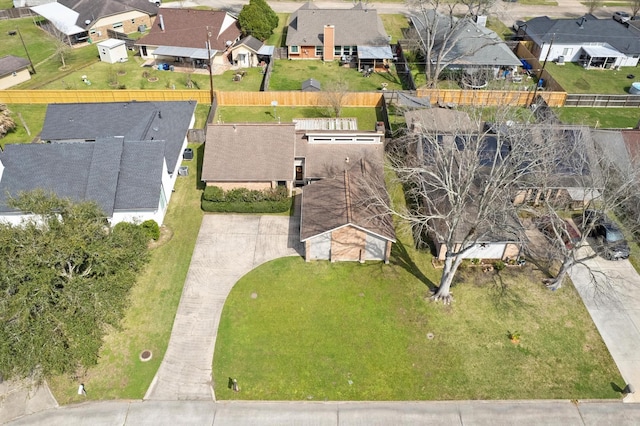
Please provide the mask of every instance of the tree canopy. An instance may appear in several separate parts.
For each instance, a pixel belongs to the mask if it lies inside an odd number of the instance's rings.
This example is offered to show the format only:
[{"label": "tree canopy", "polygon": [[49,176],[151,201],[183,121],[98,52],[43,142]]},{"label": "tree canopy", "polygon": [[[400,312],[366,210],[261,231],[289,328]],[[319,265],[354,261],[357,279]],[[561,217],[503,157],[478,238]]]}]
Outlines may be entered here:
[{"label": "tree canopy", "polygon": [[244,5],[238,17],[238,20],[244,36],[250,35],[262,41],[263,41],[273,34],[273,30],[278,26],[279,19],[277,15],[265,0],[250,0],[249,4]]},{"label": "tree canopy", "polygon": [[135,282],[137,271],[146,263],[148,235],[140,225],[122,223],[110,228],[101,209],[93,202],[72,202],[41,191],[20,194],[10,201],[11,206],[34,215],[19,225],[0,223],[0,373],[5,378],[69,373],[96,363],[103,336],[108,327],[117,327],[126,305],[128,292]]},{"label": "tree canopy", "polygon": [[11,112],[5,104],[0,104],[0,138],[4,137],[8,133],[16,128],[15,122],[11,116]]}]

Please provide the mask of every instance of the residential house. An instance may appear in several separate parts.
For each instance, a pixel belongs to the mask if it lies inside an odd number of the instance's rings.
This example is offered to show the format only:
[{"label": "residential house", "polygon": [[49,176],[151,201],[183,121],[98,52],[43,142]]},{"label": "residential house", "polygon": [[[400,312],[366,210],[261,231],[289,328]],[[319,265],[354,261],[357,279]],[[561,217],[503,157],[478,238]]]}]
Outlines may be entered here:
[{"label": "residential house", "polygon": [[221,65],[229,64],[229,48],[240,39],[241,32],[237,19],[227,12],[221,11],[172,8],[162,8],[148,34],[139,39],[136,43],[142,58],[152,58],[158,61],[176,63],[198,68],[206,67],[209,63]]},{"label": "residential house", "polygon": [[553,19],[546,16],[538,17],[529,20],[520,26],[516,34],[524,40],[532,42],[531,52],[541,61],[548,60],[560,63],[567,62],[578,62],[586,68],[599,68],[612,69],[636,66],[640,57],[640,31],[634,27],[623,24],[609,18],[605,19],[599,19],[590,14],[579,18],[559,19]]},{"label": "residential house", "polygon": [[109,38],[109,30],[125,34],[129,34],[137,31],[142,27],[149,28],[158,10],[158,5],[147,0],[58,0],[58,1],[31,7],[34,12],[48,20],[57,31],[65,36],[69,44],[84,42],[96,42]]},{"label": "residential house", "polygon": [[[433,10],[427,10],[424,16],[411,16],[410,19],[422,50],[426,52],[432,44],[432,63],[437,66],[435,57],[441,55],[440,63],[444,69],[455,71],[459,70],[469,77],[479,73],[488,74],[490,78],[513,77],[521,62],[511,49],[496,33],[468,17],[458,18],[447,16]],[[485,79],[480,79],[479,83],[486,83]],[[474,86],[471,78],[469,85]]]},{"label": "residential house", "polygon": [[261,41],[250,35],[238,41],[229,49],[230,53],[229,59],[233,65],[242,68],[258,67],[261,63],[265,64],[268,63],[273,55],[274,46],[267,46]]},{"label": "residential house", "polygon": [[[301,119],[287,124],[269,123],[220,124],[208,126],[201,180],[208,185],[218,186],[226,190],[240,187],[252,189],[269,189],[284,185],[292,194],[294,187],[303,187],[303,194],[308,190],[308,197],[303,195],[302,207],[303,222],[301,236],[307,247],[307,259],[356,260],[362,261],[374,259],[388,261],[391,244],[395,241],[390,218],[363,203],[356,203],[356,181],[362,176],[362,164],[369,164],[370,176],[377,176],[380,183],[384,151],[384,132],[360,131],[355,128],[353,119]],[[347,193],[353,197],[348,203],[343,199]]]},{"label": "residential house", "polygon": [[355,261],[380,260],[388,264],[392,245],[395,241],[395,233],[391,216],[381,205],[369,201],[368,188],[374,187],[381,195],[386,194],[381,163],[376,165],[365,160],[360,160],[334,175],[305,186],[302,192],[300,239],[305,245],[305,260]]},{"label": "residential house", "polygon": [[28,68],[30,64],[29,60],[24,58],[11,55],[6,55],[0,59],[0,90],[9,88],[29,80],[31,76]]},{"label": "residential house", "polygon": [[309,2],[302,6],[291,15],[287,31],[286,43],[289,59],[321,59],[325,61],[339,60],[343,63],[357,65],[357,69],[383,67],[393,56],[389,43],[390,39],[385,30],[377,11],[360,2],[350,9],[321,9]]},{"label": "residential house", "polygon": [[38,188],[54,192],[58,195],[78,200],[93,200],[100,204],[112,224],[124,221],[141,221],[152,219],[162,224],[178,174],[178,168],[187,143],[186,134],[194,122],[195,102],[121,102],[117,103],[52,104],[48,106],[41,137],[43,144],[21,145],[8,145],[0,158],[3,166],[1,180],[0,220],[19,222],[24,214],[6,207],[6,196]]}]

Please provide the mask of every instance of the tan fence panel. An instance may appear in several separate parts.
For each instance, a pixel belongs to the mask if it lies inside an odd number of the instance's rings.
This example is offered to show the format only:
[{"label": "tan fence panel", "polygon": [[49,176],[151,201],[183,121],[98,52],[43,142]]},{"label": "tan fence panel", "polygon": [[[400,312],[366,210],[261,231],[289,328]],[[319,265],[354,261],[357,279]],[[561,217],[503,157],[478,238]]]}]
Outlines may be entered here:
[{"label": "tan fence panel", "polygon": [[[452,90],[430,89],[419,89],[416,96],[423,97],[429,97],[431,104],[437,104],[441,103],[465,106],[494,106],[499,105],[522,106],[527,106],[531,104],[534,96],[534,91],[510,91],[488,90]],[[554,107],[563,106],[567,95],[566,92],[552,92],[540,90],[535,95],[543,97],[549,106]]]},{"label": "tan fence panel", "polygon": [[71,103],[106,102],[149,101],[179,101],[194,100],[200,103],[210,103],[210,91],[180,90],[4,90],[0,92],[0,102],[11,104],[26,104]]},{"label": "tan fence panel", "polygon": [[[326,92],[302,92],[298,91],[278,92],[237,92],[217,92],[218,100],[220,106],[271,106],[273,101],[277,101],[279,106],[306,106],[329,105],[330,103]],[[341,105],[349,107],[368,107],[379,106],[383,100],[382,93],[358,92],[351,92],[346,94]]]}]

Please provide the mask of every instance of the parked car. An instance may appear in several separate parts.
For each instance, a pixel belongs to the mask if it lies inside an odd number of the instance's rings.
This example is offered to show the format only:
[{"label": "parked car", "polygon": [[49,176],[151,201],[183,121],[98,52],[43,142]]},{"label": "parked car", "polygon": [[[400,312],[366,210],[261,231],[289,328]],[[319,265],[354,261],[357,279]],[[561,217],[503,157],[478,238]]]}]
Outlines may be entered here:
[{"label": "parked car", "polygon": [[549,216],[541,216],[536,222],[538,229],[546,236],[553,241],[557,242],[556,232],[560,233],[563,242],[566,248],[571,249],[575,247],[581,241],[581,234],[571,220],[563,220],[563,223],[556,226],[556,230],[554,231],[553,218]]},{"label": "parked car", "polygon": [[631,19],[631,16],[626,12],[622,11],[618,11],[613,14],[613,19],[621,23],[625,23]]},{"label": "parked car", "polygon": [[612,221],[603,212],[595,210],[586,210],[583,215],[583,230],[590,226],[590,236],[596,239],[598,243],[597,251],[603,257],[608,260],[614,260],[627,259],[630,254],[630,249],[620,228]]}]

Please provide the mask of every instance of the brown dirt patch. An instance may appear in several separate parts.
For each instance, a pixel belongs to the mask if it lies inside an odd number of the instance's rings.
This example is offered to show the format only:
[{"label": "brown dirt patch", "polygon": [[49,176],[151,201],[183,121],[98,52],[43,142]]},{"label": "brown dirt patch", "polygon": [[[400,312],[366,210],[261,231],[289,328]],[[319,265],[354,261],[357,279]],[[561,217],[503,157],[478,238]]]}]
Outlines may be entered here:
[{"label": "brown dirt patch", "polygon": [[165,244],[170,241],[173,235],[173,230],[164,225],[160,227],[160,236],[158,240],[154,241],[153,240],[149,242],[148,247],[151,250],[159,247]]}]

